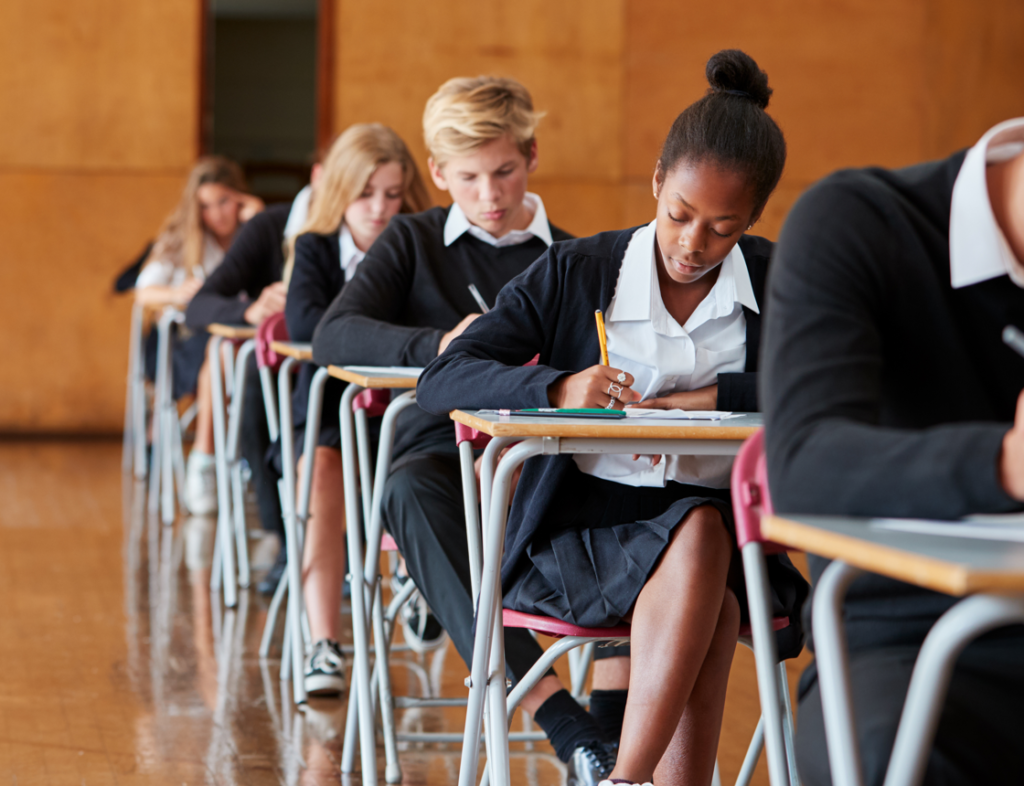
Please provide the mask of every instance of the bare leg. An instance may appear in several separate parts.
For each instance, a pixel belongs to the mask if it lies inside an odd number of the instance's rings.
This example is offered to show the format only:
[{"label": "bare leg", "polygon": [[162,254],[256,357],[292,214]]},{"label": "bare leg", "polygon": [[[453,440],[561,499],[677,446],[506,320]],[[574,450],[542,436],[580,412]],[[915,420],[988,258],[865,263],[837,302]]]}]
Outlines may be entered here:
[{"label": "bare leg", "polygon": [[625,656],[618,656],[593,661],[593,673],[592,688],[596,690],[626,690],[629,686],[630,658]]},{"label": "bare leg", "polygon": [[192,450],[209,455],[214,454],[212,406],[212,392],[209,360],[207,357],[202,366],[198,376],[196,398],[196,418],[195,439]]},{"label": "bare leg", "polygon": [[531,691],[524,696],[519,706],[532,717],[544,702],[554,694],[563,689],[563,686],[557,676],[549,675],[541,678]]},{"label": "bare leg", "polygon": [[[336,640],[345,568],[345,521],[343,483],[340,453],[335,448],[317,447],[312,478],[309,519],[306,528],[303,558],[303,593],[313,641],[326,638]],[[303,458],[299,460],[299,472],[301,476]]]},{"label": "bare leg", "polygon": [[739,603],[731,590],[727,589],[712,643],[672,740],[655,771],[655,781],[659,784],[711,784],[721,728],[730,669],[737,642],[740,619]]},{"label": "bare leg", "polygon": [[[668,547],[638,598],[632,614],[630,688],[617,763],[611,776],[641,783],[652,780],[655,770],[673,738],[709,653],[715,633],[721,621],[727,574],[732,552],[731,540],[717,510],[710,505],[692,509],[675,531]],[[695,762],[681,762],[683,769],[704,770]],[[701,724],[705,719],[693,718],[688,722]],[[713,758],[715,751],[711,750],[702,753]]]}]

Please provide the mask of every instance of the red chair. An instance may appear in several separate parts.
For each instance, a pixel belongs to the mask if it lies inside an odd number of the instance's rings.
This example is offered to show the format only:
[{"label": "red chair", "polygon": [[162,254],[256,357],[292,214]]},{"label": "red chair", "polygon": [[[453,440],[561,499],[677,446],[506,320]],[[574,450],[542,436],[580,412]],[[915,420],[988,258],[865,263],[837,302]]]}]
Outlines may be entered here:
[{"label": "red chair", "polygon": [[761,534],[761,517],[773,514],[764,449],[764,433],[763,428],[745,441],[734,461],[731,478],[731,492],[738,545],[742,555],[749,610],[751,645],[755,655],[761,707],[763,732],[767,749],[770,778],[773,784],[799,784],[793,742],[793,717],[785,663],[778,660],[774,630],[780,629],[771,615],[771,595],[765,556],[785,552],[785,547],[764,540]]}]

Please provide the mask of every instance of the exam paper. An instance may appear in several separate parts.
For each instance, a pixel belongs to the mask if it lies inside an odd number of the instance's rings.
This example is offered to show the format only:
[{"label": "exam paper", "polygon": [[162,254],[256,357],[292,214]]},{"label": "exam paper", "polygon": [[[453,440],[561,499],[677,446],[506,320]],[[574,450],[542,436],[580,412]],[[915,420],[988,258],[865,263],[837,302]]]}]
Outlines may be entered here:
[{"label": "exam paper", "polygon": [[985,516],[983,520],[947,521],[908,519],[877,519],[870,525],[877,528],[918,534],[1024,543],[1024,523],[1019,515],[1009,517]]},{"label": "exam paper", "polygon": [[627,418],[632,418],[666,420],[706,420],[715,421],[740,416],[732,412],[720,411],[703,411],[675,409],[669,410],[641,409],[626,407],[625,411]]}]

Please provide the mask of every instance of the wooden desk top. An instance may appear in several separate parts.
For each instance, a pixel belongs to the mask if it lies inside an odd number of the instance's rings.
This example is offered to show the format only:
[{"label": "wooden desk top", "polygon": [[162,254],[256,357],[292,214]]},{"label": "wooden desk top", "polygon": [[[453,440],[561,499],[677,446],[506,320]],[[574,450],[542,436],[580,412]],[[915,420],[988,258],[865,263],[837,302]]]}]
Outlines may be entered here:
[{"label": "wooden desk top", "polygon": [[313,356],[310,343],[283,341],[273,341],[270,348],[277,354],[287,357],[291,357],[301,361],[311,361]]},{"label": "wooden desk top", "polygon": [[832,516],[775,516],[765,517],[762,522],[762,533],[767,539],[785,546],[833,559],[840,559],[855,567],[951,595],[961,596],[978,592],[1024,593],[1024,543],[912,533],[882,528],[874,519]]},{"label": "wooden desk top", "polygon": [[256,337],[256,327],[249,325],[227,325],[218,323],[214,323],[207,326],[207,331],[212,335],[230,339],[246,340]]},{"label": "wooden desk top", "polygon": [[369,389],[415,389],[422,369],[416,368],[357,366],[328,366],[328,372],[330,376]]},{"label": "wooden desk top", "polygon": [[692,421],[645,419],[601,419],[501,416],[497,414],[456,410],[449,415],[454,420],[493,437],[530,437],[535,436],[569,438],[633,438],[711,440],[745,440],[764,424],[761,414],[746,414],[720,421]]}]

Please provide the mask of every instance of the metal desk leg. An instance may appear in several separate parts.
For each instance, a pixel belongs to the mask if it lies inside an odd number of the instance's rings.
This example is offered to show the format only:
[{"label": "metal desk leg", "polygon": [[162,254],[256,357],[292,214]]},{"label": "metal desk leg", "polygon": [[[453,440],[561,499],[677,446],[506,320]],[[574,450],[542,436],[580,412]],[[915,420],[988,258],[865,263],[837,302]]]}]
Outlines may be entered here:
[{"label": "metal desk leg", "polygon": [[156,375],[154,386],[154,397],[152,419],[152,439],[151,460],[148,497],[148,510],[150,514],[158,514],[160,507],[161,466],[164,455],[163,446],[165,431],[164,411],[166,407],[164,399],[171,396],[169,376],[169,341],[170,309],[166,309],[157,322],[158,340]]},{"label": "metal desk leg", "polygon": [[239,586],[247,588],[251,581],[248,548],[248,535],[246,522],[241,460],[239,454],[240,434],[246,388],[246,367],[249,359],[255,350],[255,341],[250,339],[244,342],[237,353],[233,372],[234,380],[234,395],[231,401],[228,425],[226,460],[230,476],[232,496],[232,512],[237,549]]},{"label": "metal desk leg", "polygon": [[886,776],[884,786],[917,786],[922,780],[926,763],[956,660],[967,644],[982,634],[999,627],[1024,622],[1024,596],[1012,597],[989,595],[975,595],[957,603],[938,620],[926,637],[915,665]]},{"label": "metal desk leg", "polygon": [[863,778],[853,715],[845,632],[842,620],[842,603],[850,584],[864,572],[836,559],[826,568],[815,591],[812,616],[824,725],[832,778],[834,786],[862,786]]},{"label": "metal desk leg", "polygon": [[209,358],[211,365],[212,408],[218,500],[218,513],[217,536],[220,546],[221,577],[225,604],[230,608],[237,604],[237,583],[232,527],[229,481],[225,440],[223,373],[221,363],[221,352],[222,336],[212,336],[210,344]]},{"label": "metal desk leg", "polygon": [[284,518],[288,581],[288,610],[286,618],[285,644],[289,651],[294,700],[298,704],[306,701],[303,676],[304,650],[301,632],[302,599],[301,590],[301,566],[302,552],[298,534],[295,512],[295,468],[293,420],[291,406],[291,369],[295,362],[293,357],[284,360],[279,372],[279,390],[278,397],[281,413],[282,484],[283,488],[282,503],[285,513]]}]

